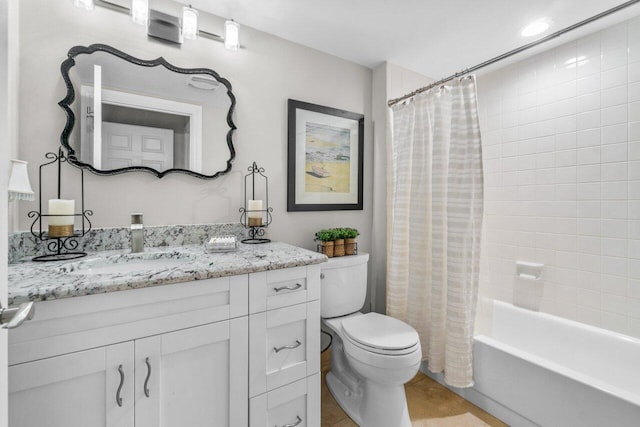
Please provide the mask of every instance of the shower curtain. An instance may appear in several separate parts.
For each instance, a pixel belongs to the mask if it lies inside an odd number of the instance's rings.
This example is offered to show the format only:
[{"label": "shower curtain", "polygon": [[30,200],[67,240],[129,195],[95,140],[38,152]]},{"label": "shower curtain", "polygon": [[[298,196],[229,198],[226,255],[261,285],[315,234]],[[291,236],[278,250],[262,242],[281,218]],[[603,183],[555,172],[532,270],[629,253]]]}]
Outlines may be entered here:
[{"label": "shower curtain", "polygon": [[387,313],[412,325],[419,333],[424,359],[428,360],[428,369],[433,372],[444,372],[445,382],[454,387],[468,387],[473,385],[472,366],[472,343],[479,277],[480,241],[483,210],[483,183],[481,141],[477,109],[475,77],[469,76],[417,95],[411,100],[396,104],[390,110],[390,139],[388,172],[387,299]]}]

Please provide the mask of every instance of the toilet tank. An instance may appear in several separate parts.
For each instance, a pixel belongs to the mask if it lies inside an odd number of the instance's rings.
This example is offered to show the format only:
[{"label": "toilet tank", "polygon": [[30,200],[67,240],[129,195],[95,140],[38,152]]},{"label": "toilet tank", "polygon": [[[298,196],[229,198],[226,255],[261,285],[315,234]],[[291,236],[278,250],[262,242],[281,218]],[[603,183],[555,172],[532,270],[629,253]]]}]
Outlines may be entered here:
[{"label": "toilet tank", "polygon": [[367,265],[369,254],[363,253],[357,255],[329,258],[329,260],[321,265],[321,317],[328,318],[342,316],[359,311],[364,306],[367,290]]}]

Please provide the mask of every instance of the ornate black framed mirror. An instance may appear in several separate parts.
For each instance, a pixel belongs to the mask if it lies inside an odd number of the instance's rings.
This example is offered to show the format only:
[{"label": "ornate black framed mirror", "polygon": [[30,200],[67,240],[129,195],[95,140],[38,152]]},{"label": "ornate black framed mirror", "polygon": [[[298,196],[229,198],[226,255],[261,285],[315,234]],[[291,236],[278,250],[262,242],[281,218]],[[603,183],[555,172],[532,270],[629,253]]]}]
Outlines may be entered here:
[{"label": "ornate black framed mirror", "polygon": [[232,138],[236,126],[231,119],[236,103],[230,82],[209,68],[182,68],[172,65],[163,58],[148,60],[136,58],[105,44],[95,44],[88,46],[75,46],[69,50],[68,57],[61,65],[62,76],[67,88],[67,95],[59,104],[68,117],[61,135],[61,145],[66,149],[69,162],[99,175],[112,175],[132,171],[146,171],[160,178],[170,173],[183,173],[205,179],[215,178],[230,171],[235,154]]}]

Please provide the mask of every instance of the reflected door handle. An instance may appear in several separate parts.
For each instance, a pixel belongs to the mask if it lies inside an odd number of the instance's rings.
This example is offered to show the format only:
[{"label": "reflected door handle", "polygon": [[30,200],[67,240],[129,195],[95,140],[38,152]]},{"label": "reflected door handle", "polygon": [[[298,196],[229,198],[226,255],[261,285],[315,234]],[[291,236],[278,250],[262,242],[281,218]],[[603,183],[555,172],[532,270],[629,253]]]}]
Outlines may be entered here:
[{"label": "reflected door handle", "polygon": [[0,304],[0,326],[4,329],[13,329],[21,325],[26,320],[31,320],[35,314],[34,302],[27,302],[29,303],[24,303],[15,308],[2,308]]}]

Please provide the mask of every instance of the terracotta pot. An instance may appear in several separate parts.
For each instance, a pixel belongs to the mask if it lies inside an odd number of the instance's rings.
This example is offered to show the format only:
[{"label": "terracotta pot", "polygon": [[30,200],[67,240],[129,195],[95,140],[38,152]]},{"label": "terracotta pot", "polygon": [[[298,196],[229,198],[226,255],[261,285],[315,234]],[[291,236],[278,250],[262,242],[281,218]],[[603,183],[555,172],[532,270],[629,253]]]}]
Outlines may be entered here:
[{"label": "terracotta pot", "polygon": [[355,255],[357,252],[356,248],[357,248],[356,242],[356,238],[349,238],[345,239],[345,254],[348,255]]},{"label": "terracotta pot", "polygon": [[322,242],[320,243],[320,247],[321,251],[320,252],[330,258],[334,256],[334,243],[333,241],[330,241],[326,242]]},{"label": "terracotta pot", "polygon": [[337,257],[344,256],[345,254],[345,243],[344,239],[338,239],[334,240],[334,256]]}]

